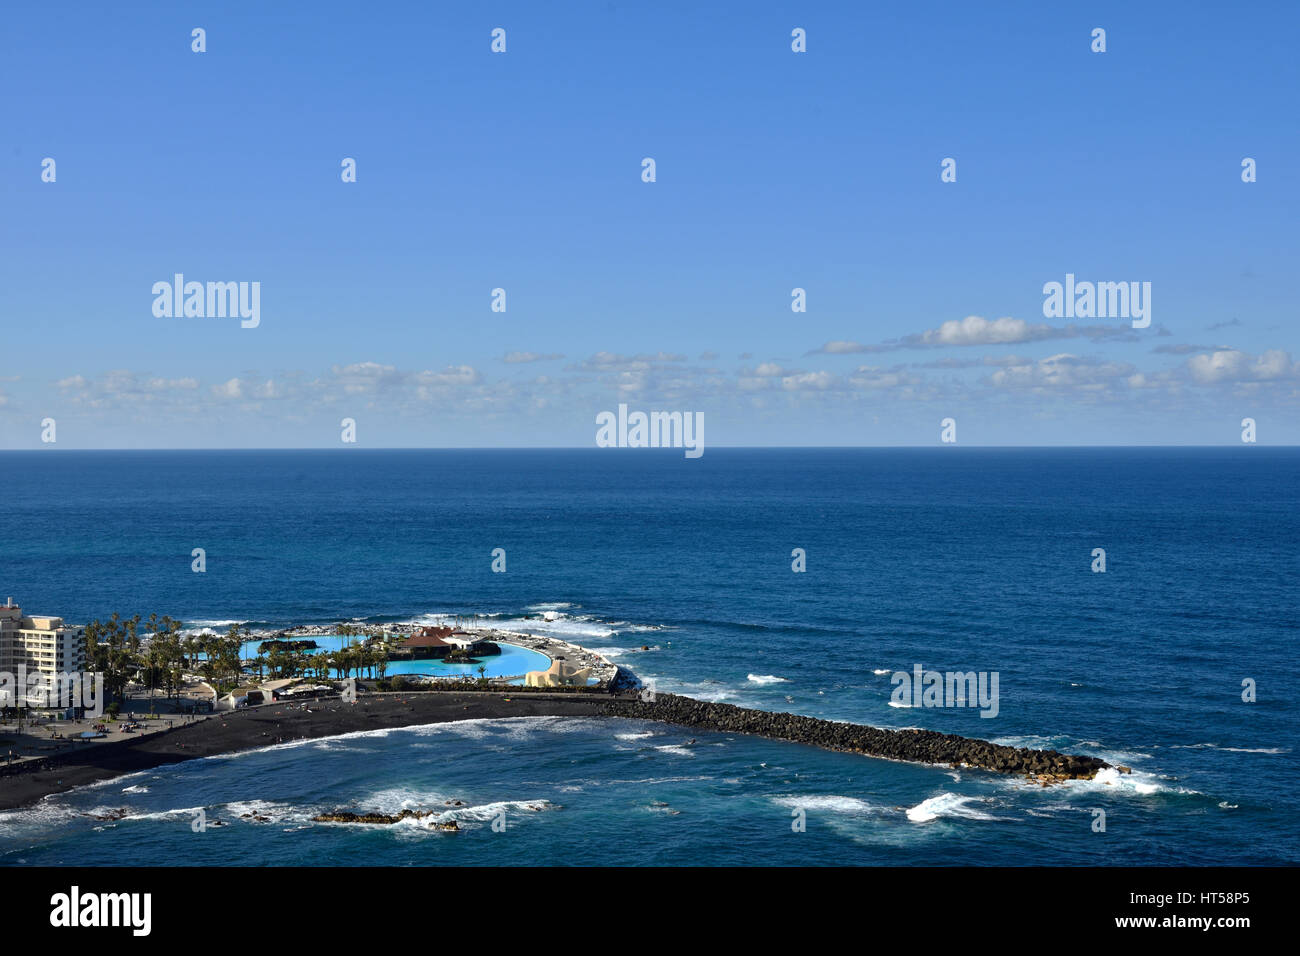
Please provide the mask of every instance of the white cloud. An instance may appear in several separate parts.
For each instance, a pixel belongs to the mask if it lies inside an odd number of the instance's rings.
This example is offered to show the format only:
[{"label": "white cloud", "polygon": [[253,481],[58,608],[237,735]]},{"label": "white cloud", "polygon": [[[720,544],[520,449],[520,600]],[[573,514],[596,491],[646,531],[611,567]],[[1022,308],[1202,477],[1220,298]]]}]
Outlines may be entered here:
[{"label": "white cloud", "polygon": [[565,355],[557,353],[539,353],[527,351],[510,351],[501,359],[508,364],[519,364],[563,359]]},{"label": "white cloud", "polygon": [[824,390],[830,388],[835,383],[835,375],[825,371],[818,371],[788,375],[782,378],[781,384],[783,389],[787,391],[818,390]]},{"label": "white cloud", "polygon": [[1017,344],[1058,339],[1086,338],[1095,342],[1110,340],[1133,340],[1136,335],[1130,327],[1119,325],[1067,326],[1057,327],[1044,323],[1032,324],[1022,319],[1007,317],[989,320],[977,315],[971,315],[959,320],[948,320],[937,328],[872,345],[866,345],[852,341],[831,341],[806,354],[878,353],[904,349],[922,349]]},{"label": "white cloud", "polygon": [[1061,353],[1037,361],[1000,369],[992,374],[989,380],[995,387],[1016,388],[1097,389],[1117,379],[1128,379],[1138,371],[1131,364],[1093,360],[1066,353]]},{"label": "white cloud", "polygon": [[235,377],[220,385],[213,386],[212,392],[219,397],[230,399],[238,399],[242,398],[242,384],[239,378]]},{"label": "white cloud", "polygon": [[907,373],[898,368],[886,369],[869,366],[860,366],[850,378],[850,382],[859,388],[876,389],[883,389],[917,385],[921,381],[919,377]]},{"label": "white cloud", "polygon": [[817,352],[828,354],[848,354],[859,353],[869,351],[871,347],[853,341],[835,340],[824,344]]},{"label": "white cloud", "polygon": [[1221,350],[1210,353],[1195,355],[1188,359],[1187,367],[1194,381],[1205,385],[1229,382],[1253,382],[1277,380],[1295,375],[1296,370],[1289,353],[1281,350],[1269,350],[1256,357],[1238,350]]},{"label": "white cloud", "polygon": [[1020,343],[1040,338],[1053,330],[1046,324],[1031,326],[1026,320],[1005,317],[990,321],[979,316],[972,315],[960,320],[948,320],[937,329],[927,331],[921,335],[921,343],[930,346],[963,346]]},{"label": "white cloud", "polygon": [[448,386],[465,386],[477,384],[481,379],[480,373],[469,365],[447,366],[442,372],[422,371],[417,377],[421,385]]},{"label": "white cloud", "polygon": [[347,394],[359,394],[382,388],[387,388],[400,384],[406,375],[398,371],[394,366],[365,361],[341,367],[336,365],[331,370],[332,375]]}]

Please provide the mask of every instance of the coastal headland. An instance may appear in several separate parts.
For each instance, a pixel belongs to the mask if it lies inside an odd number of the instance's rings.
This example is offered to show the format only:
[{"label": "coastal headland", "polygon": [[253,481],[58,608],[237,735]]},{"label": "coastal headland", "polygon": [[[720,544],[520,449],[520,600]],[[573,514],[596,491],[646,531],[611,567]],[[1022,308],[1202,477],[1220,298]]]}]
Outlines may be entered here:
[{"label": "coastal headland", "polygon": [[22,807],[50,794],[181,761],[342,734],[462,720],[538,716],[649,719],[711,732],[751,734],[838,751],[896,760],[962,766],[1028,776],[1044,783],[1091,777],[1111,765],[1097,758],[1002,746],[982,740],[921,730],[891,730],[777,712],[760,711],[662,693],[647,701],[634,693],[508,691],[432,691],[362,693],[353,703],[330,697],[303,704],[273,703],[215,715],[141,738],[113,741],[0,770],[0,810]]}]

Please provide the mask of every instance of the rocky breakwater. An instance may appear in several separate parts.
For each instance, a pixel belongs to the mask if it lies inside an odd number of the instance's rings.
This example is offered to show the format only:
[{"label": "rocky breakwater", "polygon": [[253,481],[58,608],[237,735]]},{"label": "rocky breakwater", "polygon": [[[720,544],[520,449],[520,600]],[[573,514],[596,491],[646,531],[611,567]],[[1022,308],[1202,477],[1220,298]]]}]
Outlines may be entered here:
[{"label": "rocky breakwater", "polygon": [[1090,779],[1110,765],[1099,758],[1062,754],[1057,751],[1007,747],[983,740],[925,730],[892,730],[778,712],[759,711],[727,704],[706,702],[659,692],[653,701],[618,697],[606,703],[608,715],[660,721],[722,733],[743,733],[816,746],[825,749],[905,761],[973,767],[1002,773],[1026,776],[1044,784],[1071,779]]}]

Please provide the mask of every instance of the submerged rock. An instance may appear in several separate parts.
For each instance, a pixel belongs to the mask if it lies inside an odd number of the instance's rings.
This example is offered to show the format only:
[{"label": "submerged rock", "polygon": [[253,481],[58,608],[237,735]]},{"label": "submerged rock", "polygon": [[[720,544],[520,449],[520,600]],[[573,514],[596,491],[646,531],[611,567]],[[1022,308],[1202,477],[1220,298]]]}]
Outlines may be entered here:
[{"label": "submerged rock", "polygon": [[[342,823],[382,825],[391,825],[407,819],[424,819],[435,815],[435,811],[418,811],[410,809],[404,809],[395,815],[374,812],[370,813],[359,813],[342,810],[319,814],[311,818],[313,822]],[[454,820],[433,823],[431,828],[443,831],[459,831],[458,823]]]},{"label": "submerged rock", "polygon": [[374,812],[370,813],[357,813],[343,810],[319,814],[311,818],[313,822],[351,823],[389,825],[410,818],[422,818],[432,815],[433,811],[416,811],[404,808],[399,814],[393,815]]},{"label": "submerged rock", "polygon": [[94,820],[105,822],[117,822],[129,815],[130,811],[127,807],[119,807],[121,808],[112,809],[102,814],[89,814]]}]

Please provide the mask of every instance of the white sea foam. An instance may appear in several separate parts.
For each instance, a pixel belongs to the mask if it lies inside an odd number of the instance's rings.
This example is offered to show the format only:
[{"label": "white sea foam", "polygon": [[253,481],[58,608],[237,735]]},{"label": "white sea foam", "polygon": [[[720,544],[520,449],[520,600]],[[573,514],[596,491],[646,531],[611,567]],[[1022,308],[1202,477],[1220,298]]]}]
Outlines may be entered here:
[{"label": "white sea foam", "polygon": [[1057,749],[1068,745],[1068,738],[1061,736],[1023,735],[1010,735],[991,739],[990,742],[996,745],[1017,748],[1026,748],[1038,750]]},{"label": "white sea foam", "polygon": [[755,684],[761,685],[765,685],[788,682],[788,679],[774,675],[760,675],[751,673],[747,675],[747,680]]},{"label": "white sea foam", "polygon": [[[128,821],[157,820],[164,820],[179,816],[195,818],[201,812],[206,813],[207,807],[196,806],[187,808],[175,808],[166,810],[125,814],[122,819]],[[121,808],[110,808],[98,807],[87,812],[93,816],[106,816],[111,815]]]},{"label": "white sea foam", "polygon": [[930,822],[943,817],[956,817],[966,819],[988,821],[997,820],[995,816],[966,806],[980,798],[944,792],[925,800],[906,811],[907,818],[914,823]]},{"label": "white sea foam", "polygon": [[511,818],[557,808],[546,799],[514,800],[498,801],[479,805],[450,808],[433,816],[415,819],[411,817],[401,823],[421,829],[433,829],[437,823],[445,823],[455,820],[458,824],[469,823],[489,823],[504,812],[506,816],[506,827],[511,826]]},{"label": "white sea foam", "polygon": [[444,626],[457,623],[469,630],[495,629],[548,636],[581,644],[585,641],[597,641],[609,639],[621,633],[636,633],[663,630],[666,625],[654,624],[634,624],[623,621],[605,621],[592,615],[571,613],[582,606],[566,602],[538,602],[527,606],[525,610],[541,617],[507,613],[478,614],[468,618],[443,611],[433,611],[401,623],[419,626]]},{"label": "white sea foam", "polygon": [[1196,790],[1170,785],[1157,776],[1136,770],[1123,775],[1115,766],[1100,771],[1090,780],[1064,780],[1061,785],[1073,793],[1086,793],[1105,792],[1144,796],[1160,793],[1199,794]]},{"label": "white sea foam", "polygon": [[108,779],[91,782],[75,788],[72,792],[117,786],[133,779],[155,774],[155,770],[144,770],[130,773]]},{"label": "white sea foam", "polygon": [[652,674],[643,674],[643,678],[653,678],[657,680],[657,690],[676,693],[703,701],[710,702],[720,702],[734,697],[736,692],[719,681],[713,680],[698,682],[681,682],[670,679],[662,678]]},{"label": "white sea foam", "polygon": [[35,804],[31,806],[0,812],[0,830],[15,829],[26,826],[45,828],[62,824],[69,820],[83,815],[83,811],[73,807],[58,799],[58,795],[47,795]]},{"label": "white sea foam", "polygon": [[1279,755],[1291,752],[1289,748],[1274,747],[1270,748],[1247,748],[1222,746],[1211,743],[1201,743],[1192,745],[1172,745],[1170,749],[1211,749],[1223,752],[1246,753],[1270,755]]},{"label": "white sea foam", "polygon": [[895,812],[892,808],[872,804],[859,798],[837,795],[792,795],[771,798],[775,804],[792,809],[801,809],[811,812],[824,812],[850,814],[869,814]]},{"label": "white sea foam", "polygon": [[653,732],[643,732],[641,733],[617,733],[614,735],[616,739],[628,741],[632,741],[649,738],[654,736]]},{"label": "white sea foam", "polygon": [[886,675],[892,673],[890,669],[873,669],[872,673],[877,676]]},{"label": "white sea foam", "polygon": [[691,748],[686,747],[679,745],[659,745],[654,747],[655,750],[680,756],[687,756],[694,757],[695,755]]},{"label": "white sea foam", "polygon": [[199,620],[184,622],[188,625],[179,632],[181,636],[193,636],[206,631],[227,630],[232,626],[242,626],[247,622],[239,620]]},{"label": "white sea foam", "polygon": [[225,814],[241,822],[257,823],[262,821],[244,820],[245,815],[264,817],[271,823],[280,823],[306,820],[310,814],[305,810],[288,804],[258,799],[245,801],[234,801],[225,805]]},{"label": "white sea foam", "polygon": [[357,801],[358,805],[364,807],[366,812],[380,812],[394,815],[404,810],[428,810],[442,807],[451,796],[438,791],[418,790],[406,787],[397,787],[374,792]]},{"label": "white sea foam", "polygon": [[1041,750],[1055,750],[1067,753],[1085,752],[1100,757],[1110,763],[1128,765],[1144,759],[1152,759],[1152,754],[1140,751],[1114,748],[1096,740],[1080,740],[1064,735],[1036,735],[1005,736],[992,739],[991,742],[1003,746]]}]

